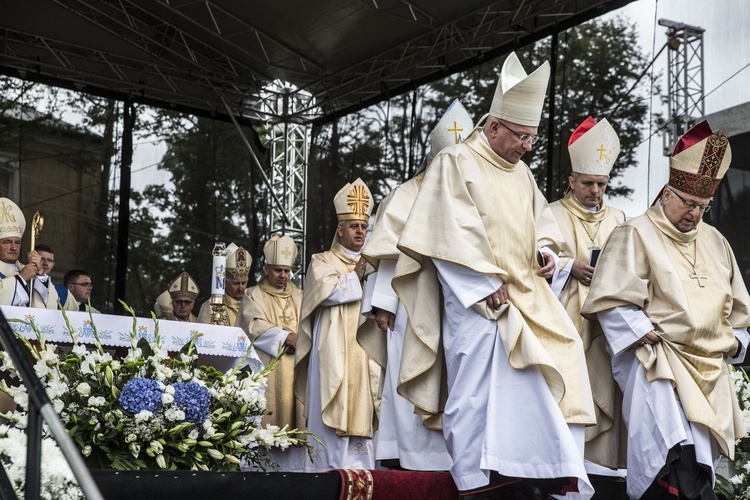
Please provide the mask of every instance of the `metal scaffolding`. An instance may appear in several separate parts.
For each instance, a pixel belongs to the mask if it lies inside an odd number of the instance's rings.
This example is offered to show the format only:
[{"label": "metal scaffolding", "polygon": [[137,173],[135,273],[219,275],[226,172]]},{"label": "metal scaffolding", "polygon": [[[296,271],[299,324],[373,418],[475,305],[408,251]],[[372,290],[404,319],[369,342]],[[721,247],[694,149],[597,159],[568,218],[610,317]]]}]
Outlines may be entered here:
[{"label": "metal scaffolding", "polygon": [[[269,148],[271,163],[271,190],[269,194],[270,220],[268,237],[277,234],[281,235],[288,234],[297,242],[300,248],[293,270],[295,276],[301,278],[306,268],[306,248],[305,225],[306,203],[305,191],[311,131],[310,119],[316,109],[315,100],[310,94],[286,83],[277,81],[262,91],[261,106],[264,113],[279,118],[269,121]],[[305,115],[300,116],[301,110],[308,110]],[[282,203],[274,203],[274,196]]]},{"label": "metal scaffolding", "polygon": [[659,19],[659,25],[667,27],[668,47],[668,78],[667,87],[668,91],[667,100],[669,116],[669,125],[664,136],[664,155],[669,156],[676,141],[691,127],[705,115],[704,108],[703,34],[705,29],[667,20]]}]

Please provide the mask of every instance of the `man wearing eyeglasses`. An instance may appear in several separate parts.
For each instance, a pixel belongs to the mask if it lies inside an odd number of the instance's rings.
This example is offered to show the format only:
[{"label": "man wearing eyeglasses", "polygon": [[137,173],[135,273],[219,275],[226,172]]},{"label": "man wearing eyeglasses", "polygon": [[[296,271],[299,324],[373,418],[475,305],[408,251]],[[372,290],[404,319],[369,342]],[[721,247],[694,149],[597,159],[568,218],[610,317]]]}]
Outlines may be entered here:
[{"label": "man wearing eyeglasses", "polygon": [[744,423],[729,376],[727,363],[741,363],[748,345],[750,318],[750,299],[729,243],[717,230],[702,221],[716,189],[731,163],[731,147],[722,130],[714,133],[704,120],[680,137],[670,159],[669,181],[649,211],[615,228],[602,252],[581,314],[599,321],[608,341],[614,375],[623,392],[623,417],[628,428],[627,487],[630,498],[713,498],[714,466],[720,455],[733,456],[735,440],[745,435]]},{"label": "man wearing eyeglasses", "polygon": [[405,335],[398,391],[416,405],[416,411],[428,420],[442,415],[442,428],[453,466],[450,471],[462,498],[546,498],[551,494],[578,492],[581,499],[594,494],[586,474],[583,459],[584,426],[595,423],[593,403],[580,335],[546,281],[553,276],[561,235],[548,206],[522,156],[535,144],[549,77],[549,64],[545,63],[528,76],[514,53],[505,60],[490,110],[462,143],[451,146],[437,154],[426,174],[397,245],[406,258],[399,258],[392,283],[408,314],[409,327]]},{"label": "man wearing eyeglasses", "polygon": [[26,225],[26,220],[20,208],[11,200],[7,198],[0,198],[0,305],[29,306],[38,308],[57,309],[58,295],[48,276],[44,274],[42,261],[38,251],[31,251],[26,254],[27,264],[20,263],[22,240]]},{"label": "man wearing eyeglasses", "polygon": [[78,311],[86,312],[99,313],[99,311],[89,304],[93,287],[93,282],[88,272],[81,270],[71,270],[66,273],[63,280],[64,286],[68,289],[69,293],[75,300]]},{"label": "man wearing eyeglasses", "polygon": [[197,318],[192,313],[195,303],[200,291],[198,286],[194,279],[188,273],[183,272],[174,280],[168,289],[168,292],[171,298],[172,308],[171,312],[164,312],[163,317],[168,320],[187,322],[197,322]]}]

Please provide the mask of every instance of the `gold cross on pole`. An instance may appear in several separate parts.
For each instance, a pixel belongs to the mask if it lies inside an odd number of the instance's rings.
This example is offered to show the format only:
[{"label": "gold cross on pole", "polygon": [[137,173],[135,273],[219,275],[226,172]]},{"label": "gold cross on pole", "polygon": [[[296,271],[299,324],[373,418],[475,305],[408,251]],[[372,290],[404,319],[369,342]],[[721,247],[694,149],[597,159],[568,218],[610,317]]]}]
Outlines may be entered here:
[{"label": "gold cross on pole", "polygon": [[453,124],[453,128],[449,128],[448,131],[454,133],[454,144],[458,144],[459,140],[459,136],[458,132],[462,132],[464,129],[458,127],[457,121],[454,120]]}]

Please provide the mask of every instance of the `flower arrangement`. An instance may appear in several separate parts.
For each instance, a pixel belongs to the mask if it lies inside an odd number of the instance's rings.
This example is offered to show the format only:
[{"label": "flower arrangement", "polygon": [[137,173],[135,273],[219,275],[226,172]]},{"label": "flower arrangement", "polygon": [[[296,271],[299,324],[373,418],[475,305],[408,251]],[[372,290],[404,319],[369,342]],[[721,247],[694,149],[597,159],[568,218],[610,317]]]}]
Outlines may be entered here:
[{"label": "flower arrangement", "polygon": [[[285,449],[291,446],[310,447],[307,438],[314,437],[306,431],[259,424],[267,409],[262,385],[279,360],[253,373],[246,364],[252,345],[236,367],[224,373],[208,366],[198,366],[195,342],[200,334],[195,334],[176,356],[170,357],[162,347],[156,320],[153,342],[137,337],[137,325],[134,310],[123,304],[134,318],[128,355],[120,361],[103,350],[93,319],[93,350],[78,342],[77,333],[64,316],[73,341],[72,351],[65,353],[57,346],[47,342],[33,321],[21,321],[34,329],[39,345],[19,336],[35,360],[34,368],[70,435],[80,448],[89,468],[129,470],[142,469],[236,471],[241,465],[265,470],[277,468],[268,451],[273,448]],[[0,430],[0,442],[6,441],[26,426],[28,397],[23,385],[8,385],[3,379],[0,389],[14,399],[20,409],[0,415],[12,422],[17,429]],[[0,369],[17,378],[14,365],[6,353],[0,351]],[[13,462],[14,458],[0,448],[0,459]]]},{"label": "flower arrangement", "polygon": [[727,499],[750,499],[750,379],[743,368],[730,366],[730,375],[741,410],[746,431],[748,435],[736,441],[735,446],[735,460],[729,464],[731,477],[727,479],[717,474],[715,492]]}]

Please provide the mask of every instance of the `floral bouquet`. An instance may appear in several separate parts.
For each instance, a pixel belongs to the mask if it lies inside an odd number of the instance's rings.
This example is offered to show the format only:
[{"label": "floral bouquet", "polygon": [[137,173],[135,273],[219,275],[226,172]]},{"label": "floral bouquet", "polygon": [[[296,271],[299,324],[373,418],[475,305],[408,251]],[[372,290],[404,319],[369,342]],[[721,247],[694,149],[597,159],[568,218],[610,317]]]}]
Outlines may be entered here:
[{"label": "floral bouquet", "polygon": [[732,381],[742,414],[746,430],[749,435],[737,440],[735,444],[735,455],[734,462],[730,462],[730,472],[733,476],[729,479],[716,475],[716,485],[715,490],[717,494],[722,495],[727,499],[750,499],[750,379],[744,369],[740,367],[736,368],[730,366],[730,377]]},{"label": "floral bouquet", "polygon": [[[89,468],[141,469],[237,471],[241,465],[264,470],[277,468],[268,451],[273,448],[285,449],[290,446],[310,447],[307,438],[313,436],[306,431],[259,424],[267,408],[262,386],[279,359],[253,374],[246,364],[252,345],[235,368],[223,373],[211,367],[197,365],[196,334],[173,358],[162,348],[157,321],[153,343],[137,338],[137,324],[134,310],[124,305],[134,318],[128,355],[122,360],[115,359],[103,349],[92,317],[94,349],[90,350],[78,342],[77,333],[65,317],[74,347],[67,353],[48,342],[32,321],[13,320],[28,324],[36,333],[38,345],[19,336],[35,360],[34,368],[70,435],[80,448]],[[24,385],[10,386],[3,380],[0,389],[14,399],[20,409],[0,415],[21,428],[26,426],[28,398]],[[16,378],[15,368],[7,353],[0,352],[1,370]],[[0,458],[6,463],[13,459],[0,447]],[[0,442],[12,431],[0,428]]]}]

